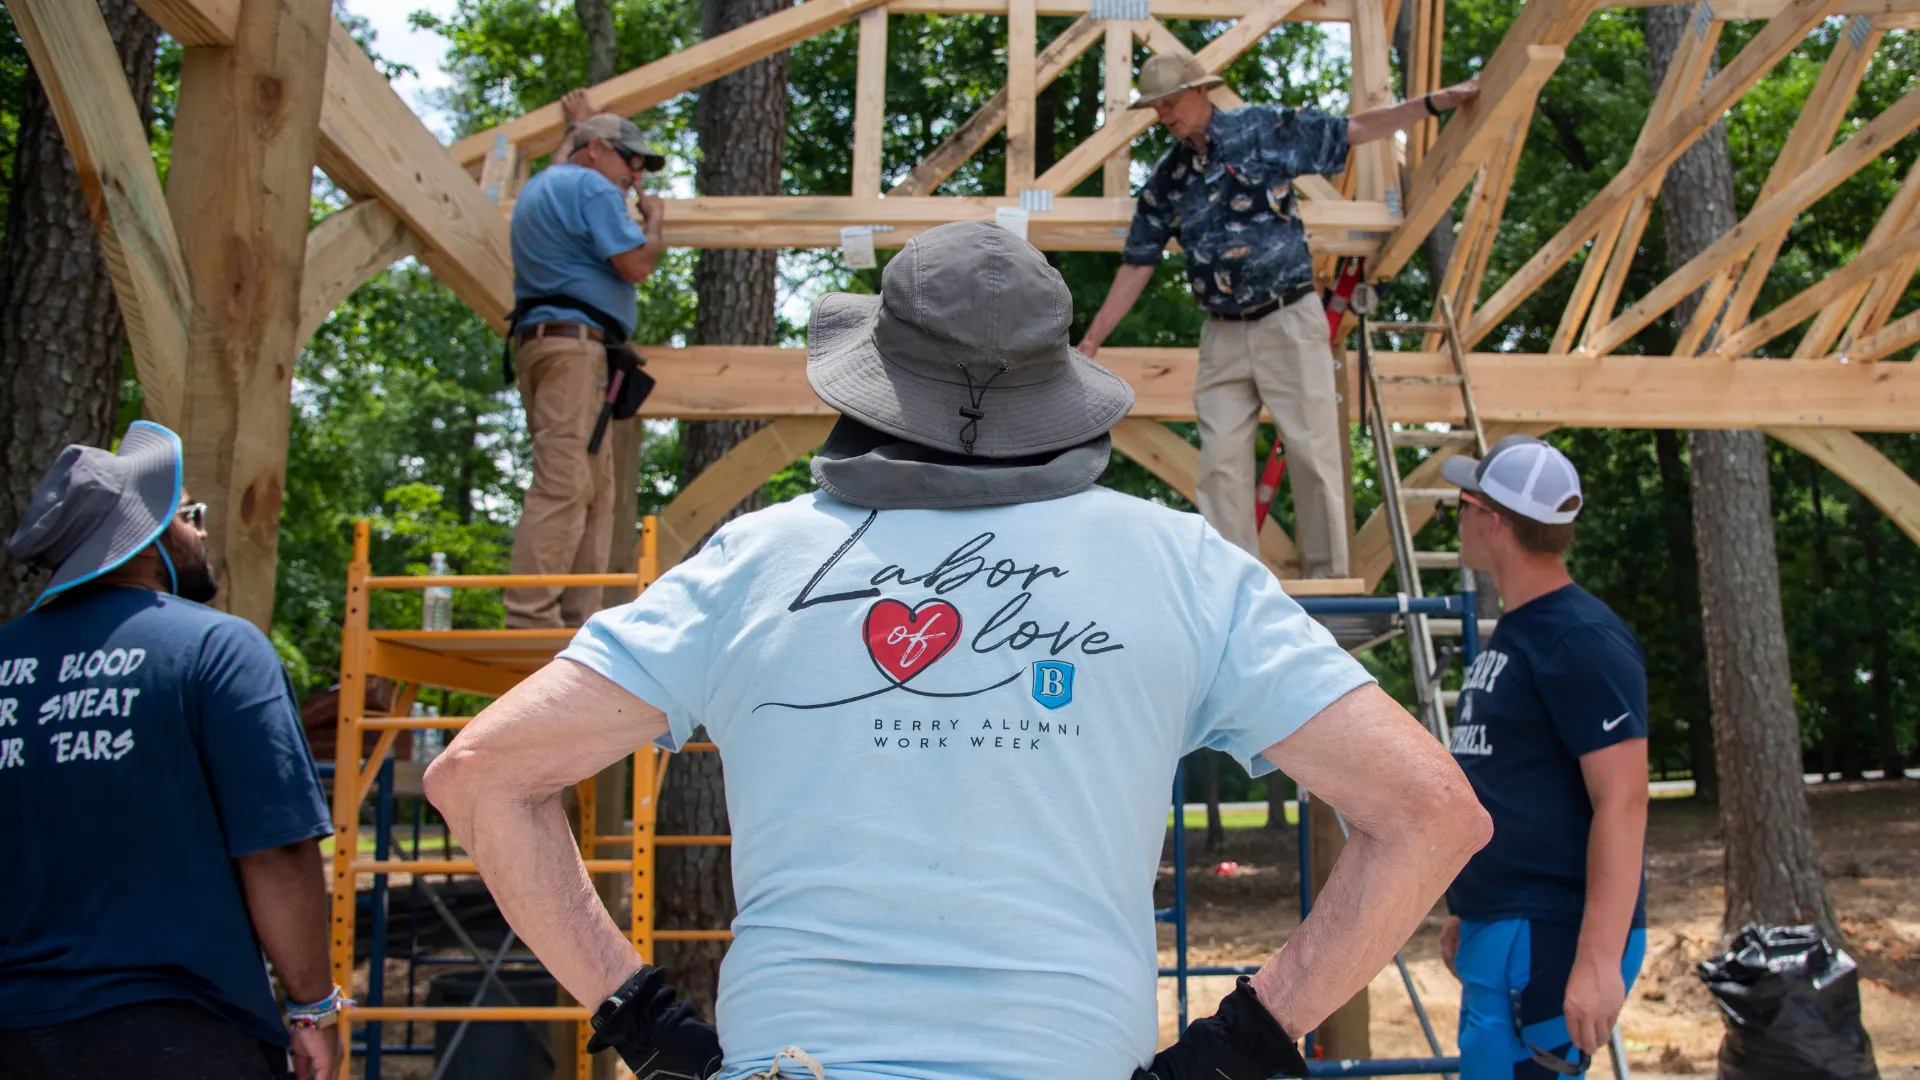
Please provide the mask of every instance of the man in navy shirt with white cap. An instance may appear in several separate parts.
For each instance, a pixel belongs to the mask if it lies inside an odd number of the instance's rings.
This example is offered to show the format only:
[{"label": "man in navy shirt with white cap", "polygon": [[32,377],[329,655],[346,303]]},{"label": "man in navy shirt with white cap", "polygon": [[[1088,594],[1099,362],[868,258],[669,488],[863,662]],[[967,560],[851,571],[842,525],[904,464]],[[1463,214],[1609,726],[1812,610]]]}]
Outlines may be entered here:
[{"label": "man in navy shirt with white cap", "polygon": [[1648,800],[1647,697],[1644,654],[1632,631],[1606,605],[1571,580],[1564,561],[1583,501],[1576,469],[1561,451],[1531,436],[1513,435],[1496,442],[1483,461],[1458,456],[1443,463],[1443,476],[1462,489],[1459,528],[1462,566],[1490,573],[1506,606],[1491,640],[1466,675],[1450,748],[1495,823],[1494,839],[1473,857],[1447,893],[1451,915],[1443,928],[1443,954],[1464,985],[1459,1036],[1462,1080],[1538,1080],[1579,1075],[1609,1037],[1645,952],[1643,854]]}]

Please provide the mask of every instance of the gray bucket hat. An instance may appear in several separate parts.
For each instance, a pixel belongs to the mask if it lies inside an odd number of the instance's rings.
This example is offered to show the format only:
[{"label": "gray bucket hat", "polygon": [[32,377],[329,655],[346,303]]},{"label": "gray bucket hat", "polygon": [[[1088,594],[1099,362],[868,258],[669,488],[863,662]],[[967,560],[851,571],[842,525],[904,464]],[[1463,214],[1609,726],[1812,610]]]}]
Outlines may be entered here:
[{"label": "gray bucket hat", "polygon": [[927,447],[986,458],[1011,458],[1057,450],[1095,439],[1126,417],[1135,396],[1129,383],[1070,347],[1071,295],[1062,277],[1035,248],[1000,226],[982,222],[958,222],[932,228],[909,241],[884,269],[880,295],[826,294],[814,304],[809,330],[807,378],[825,402],[871,427]]},{"label": "gray bucket hat", "polygon": [[183,481],[181,440],[172,430],[147,421],[133,421],[116,453],[77,444],[67,446],[36,487],[21,524],[9,540],[10,551],[19,561],[54,570],[50,583],[35,602],[35,608],[57,594],[113,570],[155,541],[170,524],[181,498]]}]

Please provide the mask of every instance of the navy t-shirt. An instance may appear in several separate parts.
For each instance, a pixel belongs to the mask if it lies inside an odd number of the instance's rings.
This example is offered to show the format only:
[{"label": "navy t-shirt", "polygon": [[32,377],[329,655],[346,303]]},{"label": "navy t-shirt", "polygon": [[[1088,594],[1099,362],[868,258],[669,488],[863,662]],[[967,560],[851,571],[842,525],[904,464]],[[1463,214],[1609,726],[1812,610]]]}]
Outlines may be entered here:
[{"label": "navy t-shirt", "polygon": [[267,638],[249,623],[192,602],[135,587],[103,587],[0,625],[0,875],[0,1028],[44,1027],[142,1000],[183,999],[202,1004],[264,1041],[288,1043],[233,860],[246,854],[330,834],[329,814],[283,668]]},{"label": "navy t-shirt", "polygon": [[[1449,747],[1495,825],[1491,842],[1474,856],[1447,892],[1450,912],[1477,922],[1522,917],[1578,926],[1584,915],[1588,843],[1593,811],[1578,758],[1616,743],[1648,735],[1645,655],[1635,635],[1607,606],[1578,585],[1568,584],[1502,615],[1491,639],[1466,676]],[[1645,927],[1645,872],[1632,926]]]}]

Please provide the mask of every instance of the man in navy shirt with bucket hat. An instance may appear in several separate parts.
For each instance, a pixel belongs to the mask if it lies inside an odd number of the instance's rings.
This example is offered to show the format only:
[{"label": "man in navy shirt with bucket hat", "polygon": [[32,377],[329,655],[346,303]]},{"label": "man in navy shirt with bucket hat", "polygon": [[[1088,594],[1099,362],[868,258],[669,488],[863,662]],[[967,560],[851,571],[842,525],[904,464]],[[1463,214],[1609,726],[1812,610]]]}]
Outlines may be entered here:
[{"label": "man in navy shirt with bucket hat", "polygon": [[1648,798],[1647,695],[1644,654],[1632,631],[1604,604],[1572,581],[1563,562],[1583,499],[1576,469],[1561,451],[1531,436],[1513,435],[1496,442],[1484,460],[1454,456],[1443,464],[1443,476],[1462,489],[1459,529],[1462,567],[1491,573],[1506,606],[1490,642],[1467,673],[1449,748],[1495,822],[1494,840],[1474,856],[1447,893],[1451,915],[1443,929],[1443,954],[1464,985],[1459,1036],[1462,1080],[1538,1080],[1580,1074],[1609,1037],[1645,952],[1643,855]]},{"label": "man in navy shirt with bucket hat", "polygon": [[[204,544],[205,505],[187,501],[179,437],[164,427],[136,420],[115,452],[75,444],[66,448],[39,484],[9,545],[18,560],[53,572],[32,611],[0,627],[0,943],[0,1080],[277,1080],[288,1075],[290,1047],[299,1080],[335,1076],[340,995],[328,970],[326,888],[318,842],[332,827],[284,670],[266,636],[245,621],[204,606],[217,592]],[[262,954],[289,995],[284,1022]]]}]

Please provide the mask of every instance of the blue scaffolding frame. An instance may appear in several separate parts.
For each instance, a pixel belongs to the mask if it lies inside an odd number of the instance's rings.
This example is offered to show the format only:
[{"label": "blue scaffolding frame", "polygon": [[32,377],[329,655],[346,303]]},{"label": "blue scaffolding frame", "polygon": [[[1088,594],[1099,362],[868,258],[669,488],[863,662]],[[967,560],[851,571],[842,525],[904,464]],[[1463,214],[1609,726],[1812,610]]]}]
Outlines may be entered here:
[{"label": "blue scaffolding frame", "polygon": [[[1185,819],[1185,763],[1176,766],[1173,788],[1173,852],[1174,902],[1172,908],[1157,910],[1156,921],[1173,924],[1175,935],[1175,964],[1159,969],[1159,977],[1176,979],[1177,1025],[1183,1031],[1188,1021],[1188,978],[1202,976],[1234,976],[1255,974],[1262,965],[1189,965],[1188,960]],[[1394,597],[1300,598],[1301,607],[1312,615],[1355,615],[1388,614],[1460,617],[1461,621],[1461,657],[1469,667],[1480,651],[1476,593],[1470,588],[1454,595],[1415,598],[1403,593]],[[1458,1074],[1458,1057],[1379,1059],[1313,1060],[1313,1032],[1307,1032],[1302,1039],[1311,1074],[1316,1077],[1367,1077]],[[1311,912],[1312,896],[1311,850],[1307,808],[1310,793],[1302,792],[1297,813],[1301,920]],[[1430,1039],[1434,1037],[1420,1001],[1403,966],[1402,972],[1415,1008]]]}]

